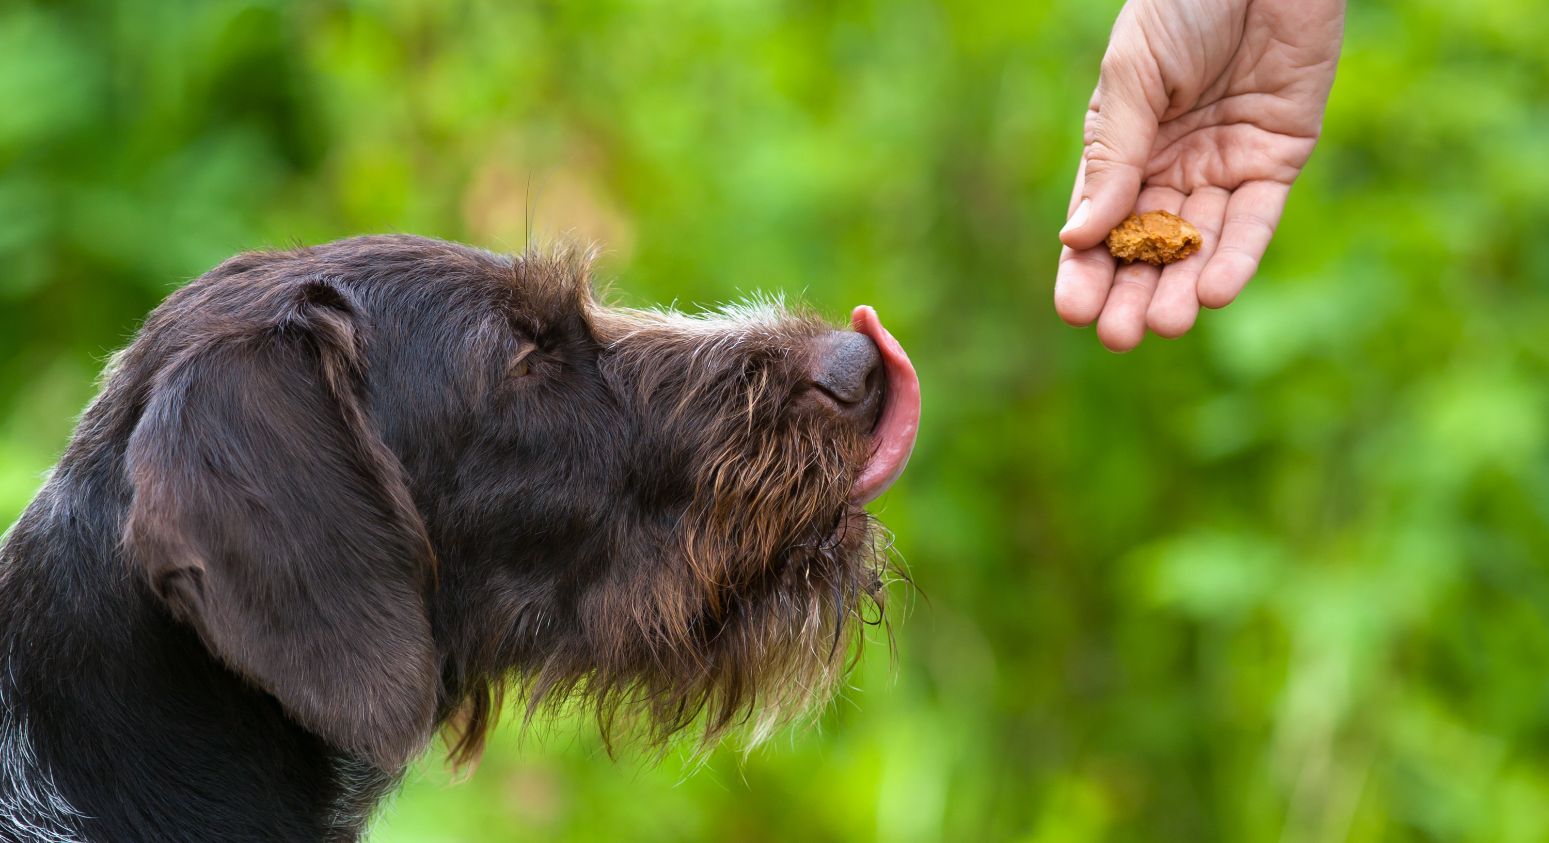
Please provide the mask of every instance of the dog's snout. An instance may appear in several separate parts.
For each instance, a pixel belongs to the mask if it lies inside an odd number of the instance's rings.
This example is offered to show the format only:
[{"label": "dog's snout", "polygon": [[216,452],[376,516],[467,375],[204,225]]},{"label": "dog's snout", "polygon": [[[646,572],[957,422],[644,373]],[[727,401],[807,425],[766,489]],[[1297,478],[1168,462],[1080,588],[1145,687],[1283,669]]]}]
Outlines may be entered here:
[{"label": "dog's snout", "polygon": [[875,418],[884,386],[881,356],[874,342],[864,334],[835,331],[816,340],[811,371],[811,384],[828,397],[842,414],[862,419]]}]

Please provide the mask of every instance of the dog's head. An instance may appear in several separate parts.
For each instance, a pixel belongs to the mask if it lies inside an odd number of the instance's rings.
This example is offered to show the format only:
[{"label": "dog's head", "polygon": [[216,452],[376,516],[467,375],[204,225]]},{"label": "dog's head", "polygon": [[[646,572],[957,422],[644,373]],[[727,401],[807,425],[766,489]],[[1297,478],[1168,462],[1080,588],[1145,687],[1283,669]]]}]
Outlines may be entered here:
[{"label": "dog's head", "polygon": [[234,258],[168,298],[117,362],[80,435],[121,442],[131,491],[123,546],[155,593],[226,665],[275,697],[294,719],[340,748],[393,770],[421,749],[438,722],[461,728],[457,750],[476,754],[506,680],[514,679],[533,701],[584,698],[594,705],[605,731],[622,719],[658,739],[700,722],[707,740],[750,718],[770,726],[824,698],[853,650],[857,625],[880,609],[886,566],[885,539],[861,507],[899,476],[912,445],[919,412],[919,387],[906,357],[868,308],[857,308],[850,332],[766,303],[697,316],[606,307],[594,297],[583,260],[573,256],[508,258],[423,238],[381,237]]}]

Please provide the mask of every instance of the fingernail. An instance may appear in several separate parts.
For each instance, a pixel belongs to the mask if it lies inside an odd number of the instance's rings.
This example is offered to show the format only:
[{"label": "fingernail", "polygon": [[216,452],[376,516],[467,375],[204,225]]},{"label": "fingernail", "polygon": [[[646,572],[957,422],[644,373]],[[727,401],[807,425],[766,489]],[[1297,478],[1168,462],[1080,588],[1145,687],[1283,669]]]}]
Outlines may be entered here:
[{"label": "fingernail", "polygon": [[1091,200],[1084,198],[1080,203],[1075,211],[1060,232],[1061,236],[1084,225],[1090,215],[1091,205]]}]

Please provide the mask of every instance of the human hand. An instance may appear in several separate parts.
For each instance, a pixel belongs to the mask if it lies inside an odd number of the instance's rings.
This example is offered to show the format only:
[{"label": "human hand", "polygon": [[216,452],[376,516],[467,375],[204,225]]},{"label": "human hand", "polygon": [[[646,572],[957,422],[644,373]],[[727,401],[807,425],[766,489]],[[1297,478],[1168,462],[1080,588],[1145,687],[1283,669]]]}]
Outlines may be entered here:
[{"label": "human hand", "polygon": [[[1233,301],[1254,273],[1280,218],[1290,186],[1314,150],[1335,72],[1343,31],[1345,0],[1129,0],[1118,16],[1084,126],[1084,149],[1066,224],[1055,289],[1055,308],[1063,320],[1080,327],[1096,320],[1099,340],[1112,351],[1128,351],[1140,343],[1147,328],[1164,337],[1178,337],[1192,328],[1201,305],[1217,309]],[[1102,243],[1108,232],[1130,213],[1162,209],[1181,215],[1200,228],[1204,243],[1197,255],[1163,268],[1142,264],[1118,266]]]}]

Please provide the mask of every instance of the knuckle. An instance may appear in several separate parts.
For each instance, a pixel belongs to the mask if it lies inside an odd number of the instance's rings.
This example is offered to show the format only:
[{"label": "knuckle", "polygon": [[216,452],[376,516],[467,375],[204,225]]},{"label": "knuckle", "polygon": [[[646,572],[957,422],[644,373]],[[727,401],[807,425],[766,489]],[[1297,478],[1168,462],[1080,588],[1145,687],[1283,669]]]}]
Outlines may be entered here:
[{"label": "knuckle", "polygon": [[1121,274],[1115,278],[1114,289],[1131,290],[1149,296],[1154,288],[1154,284],[1146,279],[1127,276]]},{"label": "knuckle", "polygon": [[1088,147],[1095,142],[1097,135],[1097,128],[1101,120],[1100,112],[1094,110],[1087,112],[1083,125],[1083,144]]},{"label": "knuckle", "polygon": [[1121,94],[1126,90],[1133,90],[1146,75],[1144,62],[1131,50],[1118,47],[1110,47],[1100,62],[1099,91],[1118,89]]},{"label": "knuckle", "polygon": [[1100,81],[1108,82],[1128,72],[1132,63],[1126,53],[1114,47],[1110,46],[1103,56],[1100,63]]},{"label": "knuckle", "polygon": [[1096,129],[1091,140],[1087,145],[1087,175],[1102,174],[1114,169],[1118,162],[1118,154],[1111,144],[1106,141],[1100,124]]},{"label": "knuckle", "polygon": [[1218,249],[1216,257],[1223,261],[1223,266],[1230,265],[1233,271],[1239,274],[1244,273],[1250,274],[1257,269],[1260,259],[1258,255],[1251,251],[1244,248],[1238,243],[1233,242],[1222,244]]},{"label": "knuckle", "polygon": [[[1265,220],[1255,215],[1236,213],[1228,215],[1224,224],[1224,229],[1245,229],[1254,233],[1265,242],[1274,234],[1274,227]],[[1236,251],[1243,252],[1242,248],[1237,248]]]}]

